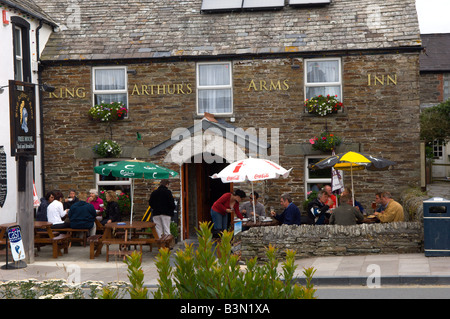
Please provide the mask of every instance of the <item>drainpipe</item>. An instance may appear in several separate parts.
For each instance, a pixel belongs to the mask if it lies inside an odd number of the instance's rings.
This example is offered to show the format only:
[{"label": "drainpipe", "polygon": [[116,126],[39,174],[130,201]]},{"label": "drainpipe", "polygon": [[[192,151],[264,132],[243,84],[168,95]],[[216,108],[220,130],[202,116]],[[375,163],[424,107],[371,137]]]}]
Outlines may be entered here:
[{"label": "drainpipe", "polygon": [[42,83],[41,74],[42,70],[40,64],[40,51],[39,38],[40,30],[43,25],[43,19],[39,20],[39,25],[36,29],[36,59],[38,66],[38,80],[39,104],[40,122],[39,124],[40,128],[39,130],[40,134],[41,148],[40,152],[41,164],[41,169],[42,191],[42,196],[45,196],[45,177],[44,170],[45,172],[44,163],[44,143],[43,120],[43,109],[42,100],[43,100],[41,88]]}]

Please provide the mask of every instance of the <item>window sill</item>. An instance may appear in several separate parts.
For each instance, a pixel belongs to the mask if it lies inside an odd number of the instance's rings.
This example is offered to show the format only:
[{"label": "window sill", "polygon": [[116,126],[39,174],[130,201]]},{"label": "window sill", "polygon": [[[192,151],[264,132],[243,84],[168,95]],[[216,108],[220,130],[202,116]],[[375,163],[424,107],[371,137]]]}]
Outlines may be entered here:
[{"label": "window sill", "polygon": [[345,112],[341,112],[328,114],[324,116],[321,116],[317,114],[313,114],[304,112],[299,116],[302,118],[331,118],[338,117],[336,118],[348,117],[348,114]]}]

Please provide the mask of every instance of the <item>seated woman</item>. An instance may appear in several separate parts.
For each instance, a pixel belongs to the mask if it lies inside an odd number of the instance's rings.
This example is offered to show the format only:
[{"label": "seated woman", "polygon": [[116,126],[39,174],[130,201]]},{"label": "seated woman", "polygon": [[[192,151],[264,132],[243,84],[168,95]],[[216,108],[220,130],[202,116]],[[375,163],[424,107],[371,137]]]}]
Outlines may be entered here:
[{"label": "seated woman", "polygon": [[55,191],[54,199],[47,208],[47,221],[53,224],[51,227],[53,229],[70,228],[70,222],[64,220],[67,216],[68,209],[64,210],[63,206],[64,198],[63,194],[59,191]]},{"label": "seated woman", "polygon": [[110,190],[106,192],[105,197],[107,202],[107,206],[105,212],[105,218],[101,221],[102,225],[113,222],[120,222],[121,220],[121,215],[119,206],[117,202],[117,196],[115,192],[111,190]]}]

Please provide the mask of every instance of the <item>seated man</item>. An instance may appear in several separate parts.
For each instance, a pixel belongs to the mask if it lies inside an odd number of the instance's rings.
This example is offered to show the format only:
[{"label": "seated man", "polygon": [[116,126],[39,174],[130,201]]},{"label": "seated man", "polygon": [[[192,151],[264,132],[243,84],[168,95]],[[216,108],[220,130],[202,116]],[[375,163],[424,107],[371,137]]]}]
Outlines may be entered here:
[{"label": "seated man", "polygon": [[286,194],[282,194],[280,200],[280,204],[285,208],[283,212],[279,215],[276,214],[275,211],[271,211],[271,215],[277,220],[283,224],[292,225],[300,225],[301,223],[301,215],[300,211],[297,206],[293,203],[292,202],[291,196],[289,194],[285,193]]},{"label": "seated man", "polygon": [[254,199],[255,203],[256,216],[261,216],[265,217],[265,210],[264,205],[258,202],[259,194],[256,192],[254,192],[249,195],[250,200],[241,204],[240,208],[240,212],[244,214],[248,218],[253,218],[254,213],[253,212],[253,201]]},{"label": "seated man", "polygon": [[309,203],[307,208],[308,210],[308,218],[311,224],[317,225],[326,224],[331,214],[327,212],[330,208],[327,204],[329,199],[327,192],[321,189],[318,194],[316,199],[315,199]]},{"label": "seated man", "polygon": [[397,202],[391,198],[391,194],[388,192],[383,192],[382,194],[381,201],[386,210],[379,212],[375,212],[374,215],[379,219],[381,223],[404,221],[404,214],[403,207]]},{"label": "seated man", "polygon": [[90,229],[90,235],[95,235],[96,230],[95,223],[96,218],[97,214],[95,209],[93,205],[86,202],[87,198],[87,194],[84,192],[80,192],[79,199],[76,203],[72,205],[68,213],[69,218],[70,222],[70,228],[77,229]]},{"label": "seated man", "polygon": [[346,194],[341,196],[340,201],[340,206],[337,207],[331,215],[329,222],[330,224],[343,225],[355,225],[357,221],[362,222],[364,218],[362,213],[352,205],[352,198],[350,194]]},{"label": "seated man", "polygon": [[330,207],[328,208],[333,209],[335,208],[337,204],[337,200],[336,196],[332,193],[332,189],[330,185],[325,185],[323,188],[323,189],[328,195],[328,201],[326,204]]}]

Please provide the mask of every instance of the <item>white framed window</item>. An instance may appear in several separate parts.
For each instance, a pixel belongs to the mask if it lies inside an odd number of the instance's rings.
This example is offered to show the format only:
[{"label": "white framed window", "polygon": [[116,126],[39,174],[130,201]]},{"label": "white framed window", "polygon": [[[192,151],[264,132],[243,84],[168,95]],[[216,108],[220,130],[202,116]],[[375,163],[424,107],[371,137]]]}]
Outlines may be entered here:
[{"label": "white framed window", "polygon": [[443,78],[443,100],[444,102],[450,98],[450,73],[444,73]]},{"label": "white framed window", "polygon": [[[99,194],[103,191],[112,190],[118,193],[123,192],[131,197],[131,178],[125,178],[115,177],[111,175],[105,176],[99,174],[95,174],[95,178],[96,188],[98,190]],[[109,158],[100,158],[96,159],[95,166],[98,166],[113,162],[125,160],[129,160],[129,158],[113,158],[115,159]]]},{"label": "white framed window", "polygon": [[304,59],[304,67],[305,71],[304,74],[305,100],[319,95],[326,96],[328,95],[337,96],[338,101],[342,101],[342,83],[341,58],[322,58],[318,59]]},{"label": "white framed window", "polygon": [[128,110],[127,69],[123,66],[118,66],[116,67],[93,67],[92,72],[93,94],[93,105],[99,104],[103,102],[107,103],[116,102],[122,102]]},{"label": "white framed window", "polygon": [[14,29],[14,55],[15,71],[15,75],[14,79],[17,81],[22,81],[24,80],[23,71],[24,67],[23,66],[23,54],[22,43],[23,45],[22,38],[22,28],[15,26]]},{"label": "white framed window", "polygon": [[233,111],[232,76],[232,67],[231,62],[217,62],[213,63],[198,63],[197,66],[197,114],[202,115],[206,112],[218,115],[231,115]]},{"label": "white framed window", "polygon": [[319,161],[325,158],[325,156],[306,156],[305,159],[305,198],[307,198],[307,193],[312,190],[318,190],[314,188],[316,187],[320,189],[326,184],[331,184],[332,173],[331,172],[331,168],[329,169],[313,170],[309,168],[311,164],[317,163]]},{"label": "white framed window", "polygon": [[438,140],[434,140],[433,143],[433,158],[436,159],[442,159],[443,155],[443,142]]}]

